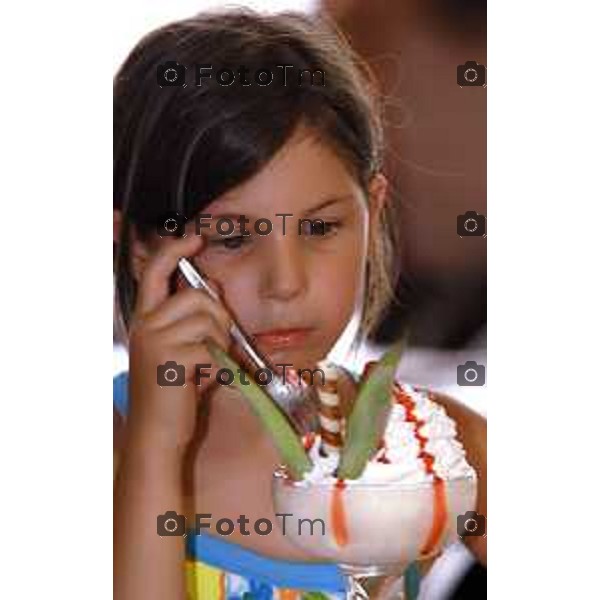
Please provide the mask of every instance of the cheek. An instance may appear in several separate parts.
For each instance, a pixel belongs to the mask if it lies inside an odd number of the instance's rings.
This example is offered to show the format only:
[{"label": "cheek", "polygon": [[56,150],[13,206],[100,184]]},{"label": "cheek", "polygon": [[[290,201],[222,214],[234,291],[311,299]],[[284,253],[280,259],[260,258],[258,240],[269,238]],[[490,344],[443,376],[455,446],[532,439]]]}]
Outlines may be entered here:
[{"label": "cheek", "polygon": [[365,269],[365,254],[362,250],[361,244],[353,243],[342,246],[334,256],[323,257],[315,263],[313,281],[313,301],[323,315],[323,323],[335,325],[335,329],[343,329],[352,316],[357,304],[362,297],[363,284]]},{"label": "cheek", "polygon": [[349,296],[353,296],[359,286],[361,277],[362,263],[361,257],[355,250],[351,250],[330,259],[324,258],[316,262],[315,269],[315,274],[320,273],[315,279],[319,286],[319,288],[325,290],[333,296],[343,295],[346,300]]},{"label": "cheek", "polygon": [[344,290],[347,295],[353,297],[356,301],[361,297],[366,270],[367,256],[367,223],[363,220],[359,220],[349,236],[345,239],[345,243],[340,247],[339,274],[334,276],[334,280],[339,286],[339,290]]},{"label": "cheek", "polygon": [[246,267],[222,269],[212,269],[214,278],[218,280],[222,289],[228,305],[237,317],[240,322],[249,326],[257,323],[260,309],[260,303],[258,299],[256,271],[251,268]]}]

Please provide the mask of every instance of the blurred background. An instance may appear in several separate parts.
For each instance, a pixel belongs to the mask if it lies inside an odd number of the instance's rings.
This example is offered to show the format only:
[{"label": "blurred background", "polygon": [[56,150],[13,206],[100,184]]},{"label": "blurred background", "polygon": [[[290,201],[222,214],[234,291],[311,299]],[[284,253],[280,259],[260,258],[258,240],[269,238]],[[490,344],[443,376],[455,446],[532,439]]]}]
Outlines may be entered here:
[{"label": "blurred background", "polygon": [[[399,377],[408,382],[428,385],[452,395],[480,413],[486,414],[485,385],[464,385],[465,362],[474,361],[487,378],[486,351],[486,238],[481,236],[459,236],[457,230],[457,218],[470,210],[486,216],[486,87],[457,85],[457,67],[470,60],[486,66],[486,2],[477,0],[295,0],[235,2],[262,11],[297,10],[328,13],[377,75],[384,97],[384,117],[387,153],[386,171],[398,209],[397,227],[403,249],[399,257],[402,274],[396,288],[396,298],[370,344],[362,349],[352,367],[360,371],[363,362],[380,354],[387,344],[398,338],[408,326],[411,345],[399,369]],[[164,0],[129,3],[123,19],[115,23],[111,45],[116,70],[136,42],[150,30],[172,20],[189,16],[206,9],[233,5],[215,1]],[[462,544],[455,544],[437,561],[422,591],[422,599],[486,597],[485,570],[477,566]],[[114,375],[127,369],[127,358],[122,346],[115,345]],[[484,383],[480,370],[477,383]]]}]

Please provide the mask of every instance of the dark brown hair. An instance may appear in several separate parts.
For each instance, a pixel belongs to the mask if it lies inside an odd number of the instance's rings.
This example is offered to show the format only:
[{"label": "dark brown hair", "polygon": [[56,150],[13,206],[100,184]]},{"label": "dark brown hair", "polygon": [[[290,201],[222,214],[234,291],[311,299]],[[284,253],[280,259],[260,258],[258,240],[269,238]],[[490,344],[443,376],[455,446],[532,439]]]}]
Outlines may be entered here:
[{"label": "dark brown hair", "polygon": [[[373,80],[369,72],[337,32],[323,18],[291,13],[264,15],[246,9],[204,14],[169,24],[146,35],[133,49],[114,78],[114,208],[122,211],[122,226],[115,256],[115,282],[119,313],[127,330],[136,296],[136,283],[132,274],[129,256],[132,226],[142,238],[155,229],[158,217],[174,210],[189,219],[222,194],[253,176],[270,160],[301,124],[334,149],[366,193],[370,178],[382,168],[382,132]],[[380,234],[371,240],[367,265],[365,307],[360,332],[366,336],[377,323],[393,292],[392,244],[387,207],[379,224]],[[312,85],[293,85],[243,86],[237,77],[231,86],[218,85],[214,77],[198,86],[189,81],[194,64],[211,64],[215,74],[220,68],[247,67],[251,73],[264,68],[283,73],[276,65],[289,64],[296,69],[323,70],[325,85],[320,85],[317,74]],[[159,87],[156,68],[171,60],[187,67],[187,86]]]}]

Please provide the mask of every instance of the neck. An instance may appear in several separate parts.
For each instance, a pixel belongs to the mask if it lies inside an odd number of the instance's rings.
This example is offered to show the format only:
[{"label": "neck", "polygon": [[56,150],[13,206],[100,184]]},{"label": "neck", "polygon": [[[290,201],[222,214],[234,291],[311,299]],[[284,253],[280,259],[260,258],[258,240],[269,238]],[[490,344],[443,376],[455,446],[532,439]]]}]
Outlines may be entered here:
[{"label": "neck", "polygon": [[248,402],[235,387],[217,386],[211,397],[211,412],[209,428],[216,428],[220,431],[224,431],[235,432],[235,437],[243,438],[247,444],[250,440],[257,439],[265,434],[258,419],[254,414]]}]

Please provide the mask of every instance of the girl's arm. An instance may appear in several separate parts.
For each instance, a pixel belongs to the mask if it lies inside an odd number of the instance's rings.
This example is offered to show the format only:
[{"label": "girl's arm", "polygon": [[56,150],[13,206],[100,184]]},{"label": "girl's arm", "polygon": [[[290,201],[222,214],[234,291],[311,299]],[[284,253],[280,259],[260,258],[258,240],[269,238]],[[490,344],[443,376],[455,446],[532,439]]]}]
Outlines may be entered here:
[{"label": "girl's arm", "polygon": [[115,478],[117,473],[120,453],[123,447],[124,425],[123,419],[113,406],[113,481]]},{"label": "girl's arm", "polygon": [[183,600],[185,596],[184,561],[185,557],[184,536],[159,536],[157,532],[157,517],[171,510],[184,515],[181,480],[180,476],[182,461],[180,453],[168,447],[159,447],[147,443],[151,433],[142,431],[127,436],[115,481],[114,507],[114,560],[115,596],[117,600],[141,600],[162,599]]},{"label": "girl's arm", "polygon": [[[168,240],[148,261],[141,278],[136,308],[129,334],[129,408],[114,489],[114,597],[118,600],[182,600],[186,599],[185,558],[185,538],[181,535],[165,535],[166,513],[170,511],[168,529],[178,534],[185,533],[183,486],[183,467],[195,436],[199,402],[204,402],[205,391],[215,379],[210,376],[199,395],[195,382],[195,365],[212,361],[204,343],[209,337],[224,348],[229,346],[230,318],[217,303],[199,290],[188,289],[169,294],[169,280],[181,256],[194,256],[201,250],[202,239],[196,235],[186,238]],[[172,361],[169,367],[177,377],[166,380],[166,363]]]}]

